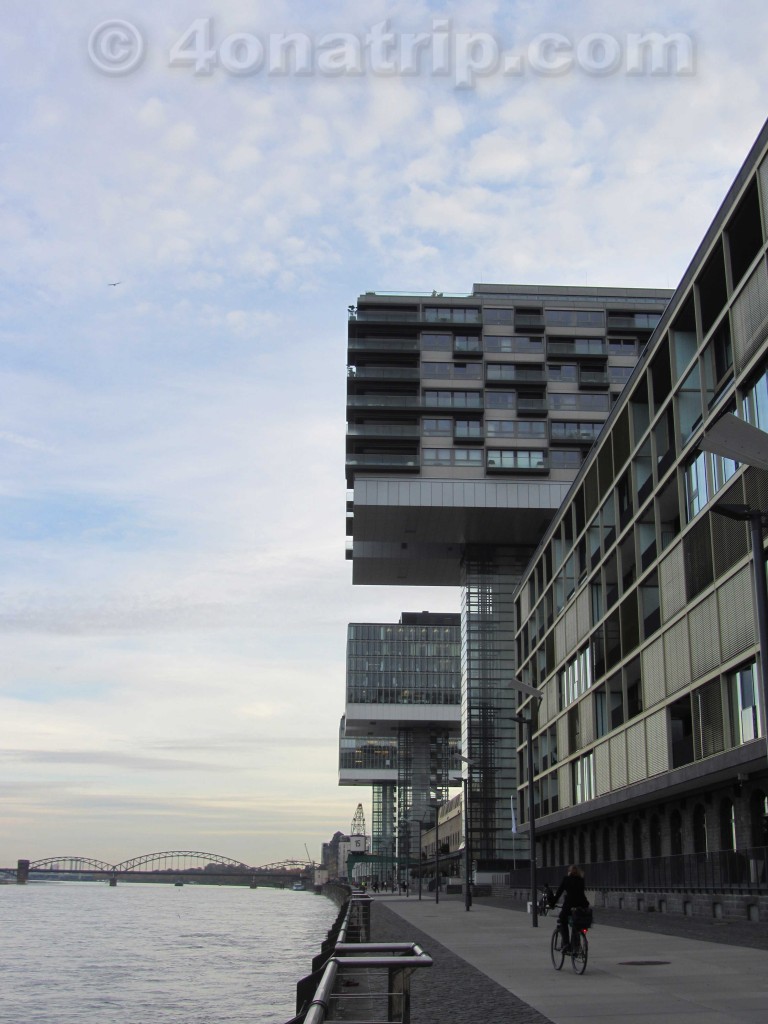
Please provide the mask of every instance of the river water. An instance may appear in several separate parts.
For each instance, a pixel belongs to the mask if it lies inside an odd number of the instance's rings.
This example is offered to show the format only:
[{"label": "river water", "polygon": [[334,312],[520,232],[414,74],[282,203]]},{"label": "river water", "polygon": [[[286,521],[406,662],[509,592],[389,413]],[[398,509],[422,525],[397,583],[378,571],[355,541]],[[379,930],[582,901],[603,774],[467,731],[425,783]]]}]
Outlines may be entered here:
[{"label": "river water", "polygon": [[102,882],[31,882],[24,886],[0,884],[0,1023],[8,1024],[283,1024],[295,1014],[295,983],[311,971],[311,963],[339,910],[329,899],[306,892],[243,887],[125,883],[113,888]]}]

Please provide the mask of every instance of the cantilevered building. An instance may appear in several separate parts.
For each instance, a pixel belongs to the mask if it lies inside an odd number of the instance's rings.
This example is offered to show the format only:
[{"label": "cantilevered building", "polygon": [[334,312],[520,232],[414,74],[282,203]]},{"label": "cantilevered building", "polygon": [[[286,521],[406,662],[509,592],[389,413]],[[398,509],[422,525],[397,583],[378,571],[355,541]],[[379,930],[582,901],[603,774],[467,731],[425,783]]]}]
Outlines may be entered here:
[{"label": "cantilevered building", "polygon": [[511,684],[517,669],[514,591],[541,539],[562,502],[672,294],[654,290],[477,285],[465,295],[363,294],[350,309],[347,382],[348,557],[353,561],[353,583],[441,585],[461,587],[461,669],[462,753],[470,760],[470,839],[477,860],[490,863],[508,860],[512,852],[510,796],[517,788],[515,713],[518,701]]},{"label": "cantilevered building", "polygon": [[[691,908],[694,892],[739,893],[757,917],[756,894],[763,894],[762,917],[768,905],[768,776],[765,693],[752,580],[766,575],[763,542],[754,565],[748,525],[717,513],[744,514],[744,506],[768,513],[768,472],[714,452],[708,433],[725,414],[768,432],[768,125],[744,164],[587,460],[522,578],[515,602],[517,660],[523,680],[541,692],[534,746],[534,779],[521,778],[521,812],[526,811],[528,787],[533,784],[540,864],[587,863],[593,885],[651,888]],[[757,434],[760,464],[768,464],[768,435]]]},{"label": "cantilevered building", "polygon": [[458,614],[403,612],[398,623],[353,623],[348,626],[346,699],[345,714],[340,728],[339,784],[372,786],[372,848],[373,874],[383,881],[407,878],[409,864],[419,856],[419,831],[435,816],[430,807],[431,791],[446,799],[449,782],[460,776],[460,619]]}]

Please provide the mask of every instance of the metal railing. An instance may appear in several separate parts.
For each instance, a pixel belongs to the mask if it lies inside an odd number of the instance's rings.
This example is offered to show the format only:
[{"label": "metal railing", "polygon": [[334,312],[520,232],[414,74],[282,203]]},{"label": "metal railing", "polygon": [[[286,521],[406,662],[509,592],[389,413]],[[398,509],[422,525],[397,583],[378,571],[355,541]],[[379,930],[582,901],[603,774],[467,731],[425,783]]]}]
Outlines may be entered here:
[{"label": "metal railing", "polygon": [[[591,863],[583,864],[589,889],[681,892],[744,893],[768,893],[768,846],[741,850],[673,855],[662,857]],[[538,867],[539,874],[550,880],[561,878],[567,870],[567,865]],[[514,887],[525,885],[529,876],[527,868],[510,872],[510,884]]]},{"label": "metal railing", "polygon": [[[371,899],[367,894],[353,893],[336,930],[332,950],[324,950],[313,962],[313,974],[300,982],[297,988],[297,1003],[301,1003],[298,1014],[289,1024],[324,1024],[328,1021],[353,1020],[358,1024],[380,1024],[386,1022],[410,1024],[410,979],[414,969],[432,966],[433,960],[416,943],[370,943],[370,917]],[[315,965],[322,958],[322,965]]]}]

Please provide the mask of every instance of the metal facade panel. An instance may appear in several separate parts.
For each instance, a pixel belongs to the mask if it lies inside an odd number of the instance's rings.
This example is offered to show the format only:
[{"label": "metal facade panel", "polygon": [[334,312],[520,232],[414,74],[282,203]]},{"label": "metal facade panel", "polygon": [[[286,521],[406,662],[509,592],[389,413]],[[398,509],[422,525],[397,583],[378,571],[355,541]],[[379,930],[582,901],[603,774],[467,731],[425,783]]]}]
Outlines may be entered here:
[{"label": "metal facade panel", "polygon": [[691,673],[687,621],[683,619],[666,631],[663,635],[666,691],[668,695],[680,691],[689,685],[691,681]]},{"label": "metal facade panel", "polygon": [[686,602],[684,565],[682,544],[677,544],[668,555],[659,562],[659,590],[661,601],[662,621],[667,622],[685,606]]},{"label": "metal facade panel", "polygon": [[627,772],[626,739],[625,732],[621,731],[618,735],[611,737],[610,741],[611,781],[611,791],[626,787],[627,783]]},{"label": "metal facade panel", "polygon": [[610,740],[600,744],[594,748],[595,758],[595,773],[596,795],[599,796],[605,795],[611,791],[611,777],[610,766],[611,762],[610,753]]},{"label": "metal facade panel", "polygon": [[626,733],[627,759],[627,780],[629,784],[637,783],[647,778],[647,766],[645,740],[645,721],[640,721],[627,728]]},{"label": "metal facade panel", "polygon": [[581,643],[581,640],[589,634],[591,627],[591,614],[590,595],[589,588],[587,587],[582,590],[577,599],[576,605],[577,617],[577,642]]},{"label": "metal facade panel", "polygon": [[737,368],[741,369],[757,347],[765,338],[768,333],[768,273],[766,269],[765,259],[763,256],[732,306],[732,329],[734,361]]},{"label": "metal facade panel", "polygon": [[651,715],[645,721],[646,735],[647,765],[647,773],[649,777],[660,774],[669,770],[669,750],[667,724],[667,712],[665,708]]},{"label": "metal facade panel", "polygon": [[566,643],[566,632],[565,617],[563,616],[558,621],[555,626],[554,632],[555,642],[555,661],[557,665],[564,660],[569,650]]},{"label": "metal facade panel", "polygon": [[663,637],[658,637],[642,651],[642,671],[643,706],[648,709],[663,700],[666,694]]},{"label": "metal facade panel", "polygon": [[581,746],[583,747],[593,742],[595,738],[595,727],[593,703],[594,697],[593,693],[589,693],[579,702],[579,722],[581,741]]},{"label": "metal facade panel", "polygon": [[710,671],[721,663],[716,595],[713,594],[696,606],[688,616],[690,643],[692,676],[695,680]]},{"label": "metal facade panel", "polygon": [[570,770],[570,764],[566,764],[561,766],[558,770],[559,808],[564,809],[573,806]]},{"label": "metal facade panel", "polygon": [[565,619],[565,641],[568,653],[572,651],[578,646],[578,630],[576,609],[572,603],[566,610]]},{"label": "metal facade panel", "polygon": [[719,616],[721,648],[723,661],[744,652],[755,643],[755,623],[751,566],[744,566],[740,571],[724,583],[717,592],[717,601]]}]

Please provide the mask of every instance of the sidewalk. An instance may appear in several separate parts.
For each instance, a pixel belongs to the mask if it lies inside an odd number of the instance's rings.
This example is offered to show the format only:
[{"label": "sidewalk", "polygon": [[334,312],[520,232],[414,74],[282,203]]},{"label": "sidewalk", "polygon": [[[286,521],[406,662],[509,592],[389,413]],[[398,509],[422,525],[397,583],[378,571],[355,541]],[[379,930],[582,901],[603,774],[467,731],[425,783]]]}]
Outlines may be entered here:
[{"label": "sidewalk", "polygon": [[[525,1024],[542,1024],[542,1017],[557,1024],[582,1024],[589,1019],[614,1024],[650,1024],[653,1020],[683,1024],[756,1024],[765,1020],[768,1012],[768,956],[765,950],[603,924],[597,909],[595,927],[589,932],[590,954],[586,974],[577,977],[567,959],[559,973],[552,968],[549,949],[554,920],[543,918],[534,930],[529,915],[476,900],[468,913],[460,899],[444,898],[436,905],[433,896],[422,898],[374,897],[374,929],[391,921],[400,938],[418,941],[436,960],[435,967],[412,982],[412,1024],[466,1024],[497,1019]],[[491,1018],[479,1002],[483,993],[495,1012]],[[438,971],[441,955],[453,964],[448,972]],[[765,924],[753,924],[752,929],[765,934]]]}]

